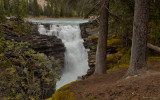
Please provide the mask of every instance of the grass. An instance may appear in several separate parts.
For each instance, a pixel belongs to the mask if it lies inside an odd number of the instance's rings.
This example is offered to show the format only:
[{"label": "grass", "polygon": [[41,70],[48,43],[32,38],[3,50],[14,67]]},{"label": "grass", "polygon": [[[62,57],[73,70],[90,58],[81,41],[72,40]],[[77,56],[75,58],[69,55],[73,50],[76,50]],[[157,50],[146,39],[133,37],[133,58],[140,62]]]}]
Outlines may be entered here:
[{"label": "grass", "polygon": [[75,83],[76,82],[71,82],[73,83],[70,83],[62,87],[55,92],[51,98],[45,99],[48,100],[75,100],[74,93],[66,89],[69,87]]}]

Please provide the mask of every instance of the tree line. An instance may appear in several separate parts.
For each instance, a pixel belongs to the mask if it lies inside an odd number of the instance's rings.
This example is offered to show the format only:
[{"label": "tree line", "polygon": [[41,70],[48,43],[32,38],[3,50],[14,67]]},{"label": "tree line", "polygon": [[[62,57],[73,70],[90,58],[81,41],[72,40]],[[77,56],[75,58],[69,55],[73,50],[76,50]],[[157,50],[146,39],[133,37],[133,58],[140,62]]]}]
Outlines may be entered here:
[{"label": "tree line", "polygon": [[3,16],[14,16],[19,19],[25,17],[31,16],[36,17],[42,16],[53,17],[81,17],[85,16],[85,15],[92,6],[94,2],[92,1],[94,0],[88,1],[90,0],[81,0],[77,2],[76,3],[76,4],[70,2],[70,0],[43,0],[47,3],[42,7],[42,6],[38,4],[37,0],[0,0],[0,15],[1,21],[3,21],[5,17]]}]

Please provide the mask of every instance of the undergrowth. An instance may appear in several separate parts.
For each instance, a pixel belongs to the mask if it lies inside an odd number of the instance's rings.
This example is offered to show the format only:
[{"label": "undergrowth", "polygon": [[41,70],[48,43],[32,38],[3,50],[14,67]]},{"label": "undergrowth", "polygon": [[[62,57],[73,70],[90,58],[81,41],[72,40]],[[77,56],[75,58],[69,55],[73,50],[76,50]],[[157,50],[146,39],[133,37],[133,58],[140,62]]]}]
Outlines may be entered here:
[{"label": "undergrowth", "polygon": [[74,93],[66,89],[69,87],[75,83],[76,82],[71,82],[73,83],[70,83],[62,87],[55,92],[51,98],[45,99],[48,100],[76,100],[75,96],[74,98]]},{"label": "undergrowth", "polygon": [[48,86],[54,90],[55,84],[57,80],[58,76],[58,71],[53,69],[50,65],[49,67],[46,62],[48,58],[43,54],[41,53],[39,53],[30,48],[30,44],[27,42],[17,42],[14,40],[7,40],[2,36],[3,32],[4,31],[0,31],[1,35],[0,36],[0,92],[0,99],[3,100],[24,100],[24,98],[27,100],[41,100],[46,95],[47,87]]}]

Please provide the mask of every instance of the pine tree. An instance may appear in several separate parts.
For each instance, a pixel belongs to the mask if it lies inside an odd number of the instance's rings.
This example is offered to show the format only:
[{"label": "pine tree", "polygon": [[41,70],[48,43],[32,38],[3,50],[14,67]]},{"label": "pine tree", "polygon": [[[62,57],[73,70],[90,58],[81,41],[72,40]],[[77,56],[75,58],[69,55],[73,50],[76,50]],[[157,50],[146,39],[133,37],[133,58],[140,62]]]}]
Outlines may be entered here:
[{"label": "pine tree", "polygon": [[144,71],[146,71],[147,67],[146,60],[146,56],[147,40],[148,27],[149,17],[149,10],[150,0],[135,0],[135,9],[134,16],[133,33],[132,42],[131,55],[131,59],[130,66],[126,75],[127,76],[134,75]]},{"label": "pine tree", "polygon": [[5,16],[4,5],[4,1],[2,0],[0,0],[0,23],[5,23],[5,19],[6,21]]},{"label": "pine tree", "polygon": [[96,54],[96,61],[95,74],[104,74],[106,71],[107,66],[106,62],[107,50],[107,44],[108,28],[108,19],[109,13],[108,15],[109,4],[109,0],[101,0],[101,4],[100,15],[100,28],[99,33],[98,44]]},{"label": "pine tree", "polygon": [[6,15],[10,15],[10,2],[9,4],[10,0],[4,0],[4,8]]},{"label": "pine tree", "polygon": [[34,17],[39,16],[40,12],[39,14],[39,6],[37,2],[37,0],[34,0],[33,3],[33,16],[36,16]]}]

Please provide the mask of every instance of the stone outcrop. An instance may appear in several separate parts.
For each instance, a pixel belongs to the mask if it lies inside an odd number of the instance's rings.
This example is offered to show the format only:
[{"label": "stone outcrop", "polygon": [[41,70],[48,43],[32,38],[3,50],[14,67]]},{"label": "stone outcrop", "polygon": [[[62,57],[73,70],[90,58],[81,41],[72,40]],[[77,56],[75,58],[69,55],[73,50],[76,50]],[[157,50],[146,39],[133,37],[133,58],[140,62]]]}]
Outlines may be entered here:
[{"label": "stone outcrop", "polygon": [[[32,25],[32,33],[34,34],[33,38],[30,42],[33,49],[39,52],[46,54],[47,56],[51,56],[54,57],[54,58],[58,64],[59,66],[57,67],[63,68],[64,64],[64,56],[65,48],[64,44],[63,44],[61,39],[59,39],[55,36],[40,35],[38,31],[37,25]],[[49,28],[49,26],[47,25],[45,26]]]},{"label": "stone outcrop", "polygon": [[[37,25],[32,23],[30,24],[32,29],[32,30],[30,34],[22,34],[15,32],[12,26],[6,25],[1,25],[0,28],[5,29],[4,34],[4,38],[8,40],[12,40],[12,39],[18,42],[29,42],[31,44],[31,48],[32,48],[37,51],[41,53],[43,53],[47,55],[48,57],[51,56],[49,57],[54,57],[54,58],[58,63],[58,67],[62,68],[64,65],[64,57],[65,47],[61,40],[62,39],[59,39],[55,36],[51,36],[41,35],[39,34]],[[46,27],[48,26],[47,24]]]},{"label": "stone outcrop", "polygon": [[80,24],[81,33],[82,37],[84,40],[84,45],[86,49],[89,49],[88,54],[88,59],[89,69],[86,75],[82,77],[84,77],[85,78],[93,74],[95,69],[96,54],[96,45],[97,45],[95,41],[94,43],[94,40],[88,38],[89,36],[93,36],[98,34],[98,32],[97,23],[95,22],[90,22],[86,23]]},{"label": "stone outcrop", "polygon": [[97,27],[98,23],[94,21],[94,22],[83,23],[81,24],[80,25],[81,34],[83,39],[87,38],[92,35],[94,35],[98,33],[98,28]]}]

